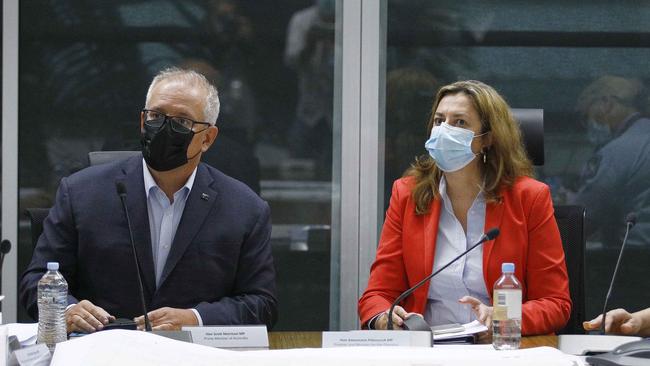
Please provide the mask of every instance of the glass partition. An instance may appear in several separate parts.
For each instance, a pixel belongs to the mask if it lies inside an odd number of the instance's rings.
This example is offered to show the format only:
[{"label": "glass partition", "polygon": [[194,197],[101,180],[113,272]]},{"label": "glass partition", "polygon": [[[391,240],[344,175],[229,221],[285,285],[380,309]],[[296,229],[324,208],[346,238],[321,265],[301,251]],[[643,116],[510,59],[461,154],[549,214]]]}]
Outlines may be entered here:
[{"label": "glass partition", "polygon": [[[332,166],[341,156],[332,156],[334,142],[332,134],[335,34],[335,2],[310,0],[260,1],[227,0],[59,1],[20,1],[20,45],[19,166],[20,212],[33,207],[50,207],[60,179],[87,166],[87,152],[99,150],[139,150],[139,116],[150,80],[162,68],[176,66],[197,69],[218,86],[221,100],[221,113],[217,122],[220,132],[218,139],[202,160],[246,184],[270,204],[273,224],[272,244],[277,273],[280,313],[275,330],[324,330],[330,327],[330,291],[338,291],[338,282],[330,288],[330,271],[332,256],[330,228],[332,211]],[[21,216],[20,242],[31,241],[27,219]],[[18,271],[24,269],[32,254],[26,250],[19,254]],[[18,320],[27,320],[23,309]]]},{"label": "glass partition", "polygon": [[417,155],[426,153],[423,145],[429,134],[425,131],[434,94],[439,87],[457,80],[477,79],[494,86],[514,108],[542,108],[544,113],[546,164],[537,168],[537,178],[550,185],[555,205],[578,204],[587,208],[586,281],[586,310],[588,318],[600,312],[624,233],[624,219],[629,212],[637,212],[637,223],[631,234],[609,308],[624,307],[631,310],[647,307],[650,282],[638,280],[647,277],[650,253],[650,121],[646,117],[650,103],[647,92],[650,73],[647,63],[650,53],[649,23],[650,9],[645,2],[569,1],[524,2],[518,1],[415,1],[389,0],[387,42],[385,203],[390,195],[391,183],[401,175]]}]

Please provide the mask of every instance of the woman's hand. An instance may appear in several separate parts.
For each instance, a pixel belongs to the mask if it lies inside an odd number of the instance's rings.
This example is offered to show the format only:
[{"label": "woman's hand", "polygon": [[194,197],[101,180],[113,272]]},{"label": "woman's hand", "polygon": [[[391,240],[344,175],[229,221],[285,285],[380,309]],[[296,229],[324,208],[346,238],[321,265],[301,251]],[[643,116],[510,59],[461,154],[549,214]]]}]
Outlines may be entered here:
[{"label": "woman's hand", "polygon": [[469,296],[465,296],[459,299],[459,303],[466,304],[470,305],[477,318],[478,321],[488,327],[488,329],[491,329],[492,321],[493,307],[484,304],[476,298]]},{"label": "woman's hand", "polygon": [[[400,306],[395,306],[392,316],[394,329],[401,329],[403,324],[404,320],[411,316],[423,316],[417,313],[408,313]],[[389,308],[377,318],[374,325],[374,329],[379,330],[386,330],[388,322],[388,316]]]},{"label": "woman's hand", "polygon": [[476,298],[469,296],[465,296],[459,299],[459,303],[466,304],[470,305],[477,318],[478,321],[483,324],[488,328],[488,332],[482,332],[478,334],[478,343],[492,343],[492,323],[493,307],[484,304]]}]

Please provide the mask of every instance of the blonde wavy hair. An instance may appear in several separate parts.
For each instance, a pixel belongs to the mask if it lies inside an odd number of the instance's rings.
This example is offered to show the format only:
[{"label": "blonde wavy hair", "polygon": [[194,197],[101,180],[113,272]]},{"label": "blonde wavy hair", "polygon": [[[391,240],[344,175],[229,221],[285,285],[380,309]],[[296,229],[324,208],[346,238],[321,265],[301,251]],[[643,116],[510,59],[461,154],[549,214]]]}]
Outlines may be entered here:
[{"label": "blonde wavy hair", "polygon": [[[482,132],[488,132],[491,136],[491,145],[482,151],[486,160],[485,164],[480,164],[484,181],[483,189],[487,202],[501,202],[500,189],[510,187],[519,176],[533,176],[533,167],[522,143],[521,133],[508,105],[501,95],[492,87],[479,81],[470,80],[457,82],[441,87],[436,95],[427,129],[429,134],[433,126],[435,112],[440,102],[445,96],[462,93],[468,96],[479,116],[482,124]],[[414,162],[404,175],[414,177],[415,183],[412,193],[416,206],[416,214],[424,214],[428,212],[431,203],[434,198],[439,198],[438,186],[443,173],[435,164],[434,160],[427,154],[416,158]]]}]

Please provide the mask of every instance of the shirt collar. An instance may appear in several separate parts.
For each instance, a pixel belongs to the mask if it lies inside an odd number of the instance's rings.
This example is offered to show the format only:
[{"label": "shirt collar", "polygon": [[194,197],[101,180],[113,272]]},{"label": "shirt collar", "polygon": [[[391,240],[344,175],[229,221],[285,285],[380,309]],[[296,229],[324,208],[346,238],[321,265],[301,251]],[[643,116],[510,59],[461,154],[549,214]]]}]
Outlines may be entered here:
[{"label": "shirt collar", "polygon": [[[147,198],[149,198],[149,195],[151,188],[155,187],[159,188],[150,172],[144,159],[142,161],[144,181],[144,186]],[[184,190],[182,189],[187,188],[188,192],[191,192],[197,171],[197,166],[195,168],[183,187],[180,188],[179,191]]]},{"label": "shirt collar", "polygon": [[625,119],[614,131],[614,135],[617,137],[621,135],[635,122],[640,118],[641,118],[641,114],[639,112],[635,112],[626,117]]},{"label": "shirt collar", "polygon": [[[453,213],[453,208],[449,197],[446,192],[446,178],[442,174],[439,184],[438,190],[445,207],[448,211]],[[478,193],[474,200],[472,205],[477,202],[481,202],[485,201],[483,189],[481,189]]]}]

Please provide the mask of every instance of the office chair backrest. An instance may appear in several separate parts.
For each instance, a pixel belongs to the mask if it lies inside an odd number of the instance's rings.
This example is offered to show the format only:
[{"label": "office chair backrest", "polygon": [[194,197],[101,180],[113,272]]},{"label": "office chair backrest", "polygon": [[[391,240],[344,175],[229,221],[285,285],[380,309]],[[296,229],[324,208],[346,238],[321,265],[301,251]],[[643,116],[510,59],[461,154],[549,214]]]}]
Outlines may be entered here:
[{"label": "office chair backrest", "polygon": [[585,236],[584,225],[585,211],[584,207],[571,205],[559,205],[555,207],[555,216],[562,240],[569,279],[569,288],[573,305],[570,319],[566,326],[558,333],[563,334],[577,334],[584,333],[582,323],[585,318],[585,262],[584,258],[585,246]]},{"label": "office chair backrest", "polygon": [[43,230],[43,222],[49,213],[50,208],[27,208],[25,214],[30,220],[31,237],[32,249],[35,247],[41,234]]},{"label": "office chair backrest", "polygon": [[[25,210],[25,214],[30,220],[30,227],[31,241],[19,240],[18,242],[17,255],[17,267],[19,275],[23,273],[27,268],[31,261],[34,249],[43,230],[43,222],[48,215],[50,209],[46,208],[30,208]],[[19,305],[17,314],[19,322],[33,322],[37,320],[32,318],[23,307]]]},{"label": "office chair backrest", "polygon": [[99,165],[115,161],[120,160],[126,159],[131,157],[141,155],[141,151],[96,151],[90,152],[88,154],[89,165],[92,166]]},{"label": "office chair backrest", "polygon": [[512,110],[515,120],[519,122],[520,128],[522,132],[523,141],[529,156],[534,166],[542,166],[544,163],[544,120],[543,109],[523,109],[513,108]]}]

